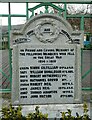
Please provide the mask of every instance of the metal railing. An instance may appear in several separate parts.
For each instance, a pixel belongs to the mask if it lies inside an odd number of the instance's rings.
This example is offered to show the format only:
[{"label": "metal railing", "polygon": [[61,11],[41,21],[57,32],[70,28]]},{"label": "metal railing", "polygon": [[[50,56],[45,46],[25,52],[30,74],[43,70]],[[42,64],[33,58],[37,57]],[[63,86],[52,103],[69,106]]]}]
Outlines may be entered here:
[{"label": "metal railing", "polygon": [[[0,14],[1,17],[7,17],[8,19],[8,40],[9,56],[8,55],[9,63],[9,67],[8,65],[9,69],[9,76],[7,76],[7,74],[3,71],[4,70],[0,68],[0,71],[2,74],[6,79],[6,81],[8,81],[10,85],[10,88],[7,88],[1,89],[1,92],[11,92],[12,86],[11,88],[12,82],[12,60],[11,55],[12,57],[12,51],[10,47],[10,32],[12,28],[11,22],[11,18],[14,17],[25,17],[26,19],[27,20],[31,18],[31,17],[35,15],[35,11],[34,13],[35,10],[40,8],[40,7],[44,6],[45,10],[44,12],[40,12],[40,14],[47,13],[49,13],[49,6],[58,11],[58,15],[61,16],[59,15],[64,15],[62,16],[66,19],[71,18],[80,18],[80,24],[81,22],[80,26],[80,30],[84,30],[84,19],[87,18],[92,18],[92,15],[82,15],[84,14],[78,15],[67,15],[67,4],[71,4],[69,3],[62,3],[64,4],[64,8],[63,9],[59,7],[52,3],[44,2],[46,3],[39,3],[41,4],[34,6],[36,7],[30,8],[28,6],[29,3],[27,1],[26,6],[26,7],[25,11],[26,9],[26,14],[11,14],[10,7],[11,7],[10,4],[12,3],[9,3],[9,14]],[[92,70],[92,65],[91,68],[87,71],[86,72],[82,77],[82,81]],[[92,90],[92,88],[82,88],[82,90]],[[30,17],[29,15],[29,11],[30,12],[32,13]],[[54,14],[53,10],[51,13],[50,11],[50,14]],[[73,4],[75,3],[70,3]],[[88,4],[90,4],[89,2]]]}]

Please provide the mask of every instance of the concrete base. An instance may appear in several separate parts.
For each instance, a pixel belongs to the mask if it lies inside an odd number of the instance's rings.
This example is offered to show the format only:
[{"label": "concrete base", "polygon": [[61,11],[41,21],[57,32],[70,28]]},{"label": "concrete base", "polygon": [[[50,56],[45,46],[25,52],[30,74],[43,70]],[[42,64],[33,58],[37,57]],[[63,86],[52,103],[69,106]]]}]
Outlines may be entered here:
[{"label": "concrete base", "polygon": [[[35,107],[38,106],[39,106],[39,110],[44,114],[48,114],[48,118],[51,118],[49,119],[54,118],[51,120],[55,120],[53,119],[56,118],[59,120],[60,117],[61,119],[61,112],[67,111],[67,109],[71,109],[72,111],[72,115],[75,116],[76,116],[76,112],[80,113],[79,114],[79,115],[83,115],[83,104],[53,104],[55,105],[51,104],[53,105],[49,104],[51,105],[47,104],[49,105],[28,105],[22,106],[22,113],[25,117],[28,113],[33,112],[35,112]],[[88,110],[88,114],[92,120],[92,104],[88,103],[87,103],[89,111]],[[4,100],[4,105],[8,104],[6,105],[8,105],[9,102],[7,101],[6,103]],[[1,103],[3,100],[4,99],[0,99]],[[0,111],[0,115],[1,117],[1,113]],[[1,106],[0,109],[1,111]],[[16,105],[15,107],[17,107]]]},{"label": "concrete base", "polygon": [[[33,105],[29,106],[31,105],[26,106],[22,106],[23,109],[22,110],[23,115],[27,115],[27,113],[32,112],[36,111],[35,110],[35,107],[37,106],[41,107],[38,109],[44,114],[48,114],[48,118],[54,118],[52,119],[57,118],[61,118],[61,112],[67,111],[67,109],[71,109],[72,111],[72,115],[75,116],[76,116],[76,112],[80,113],[79,114],[79,115],[83,115],[83,104],[54,104],[56,105]],[[91,114],[90,111],[91,113],[90,108],[90,104],[88,104],[89,112],[88,111],[89,117]]]}]

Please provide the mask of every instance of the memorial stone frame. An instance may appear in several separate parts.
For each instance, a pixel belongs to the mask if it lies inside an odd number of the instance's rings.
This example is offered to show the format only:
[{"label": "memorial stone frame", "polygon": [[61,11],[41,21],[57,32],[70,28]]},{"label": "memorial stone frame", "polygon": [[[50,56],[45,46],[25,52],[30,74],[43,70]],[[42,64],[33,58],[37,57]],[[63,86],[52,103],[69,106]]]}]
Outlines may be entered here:
[{"label": "memorial stone frame", "polygon": [[33,17],[25,24],[21,30],[15,30],[11,31],[11,48],[13,49],[12,56],[12,68],[13,74],[12,79],[12,103],[15,104],[29,104],[33,105],[38,104],[61,104],[66,103],[70,104],[75,103],[81,103],[81,49],[83,46],[83,32],[81,31],[73,31],[73,30],[69,23],[63,18],[56,15],[50,14],[40,14],[42,15],[37,15]]}]

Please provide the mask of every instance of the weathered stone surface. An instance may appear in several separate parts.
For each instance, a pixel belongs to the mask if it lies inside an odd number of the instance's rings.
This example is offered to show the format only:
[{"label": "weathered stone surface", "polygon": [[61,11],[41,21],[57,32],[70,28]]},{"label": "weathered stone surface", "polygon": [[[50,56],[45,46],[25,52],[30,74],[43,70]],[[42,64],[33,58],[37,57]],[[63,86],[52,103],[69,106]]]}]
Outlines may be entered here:
[{"label": "weathered stone surface", "polygon": [[81,47],[83,47],[82,39],[83,37],[83,33],[79,31],[80,32],[77,32],[73,31],[70,25],[63,18],[53,15],[47,14],[43,14],[45,15],[39,15],[34,17],[25,24],[22,30],[18,31],[13,31],[12,34],[11,39],[12,37],[12,42],[11,47],[13,47],[13,77],[12,102],[15,104],[48,104],[67,103],[80,103],[81,101]]}]

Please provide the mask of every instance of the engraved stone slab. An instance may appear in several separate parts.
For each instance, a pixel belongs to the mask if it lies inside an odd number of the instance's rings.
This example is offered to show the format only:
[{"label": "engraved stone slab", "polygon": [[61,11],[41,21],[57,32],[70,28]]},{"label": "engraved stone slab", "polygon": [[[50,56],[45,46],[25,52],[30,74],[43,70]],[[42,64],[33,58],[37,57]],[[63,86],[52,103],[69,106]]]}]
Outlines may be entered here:
[{"label": "engraved stone slab", "polygon": [[[83,35],[80,31],[78,32],[73,31],[69,23],[62,18],[54,15],[46,14],[44,15],[39,15],[34,17],[25,24],[22,30],[18,31],[14,31],[11,36],[12,40],[11,46],[13,49],[13,69],[12,96],[12,100],[13,104],[50,104],[71,103],[80,103],[81,101],[81,47],[83,47],[82,39]],[[79,36],[78,38],[76,37]]]},{"label": "engraved stone slab", "polygon": [[76,95],[75,97],[76,91],[76,84],[78,84],[77,77],[78,73],[77,72],[76,66],[77,68],[77,51],[76,46],[72,45],[67,45],[59,46],[61,45],[56,46],[46,45],[41,46],[39,45],[34,45],[22,44],[24,45],[19,45],[14,47],[15,50],[17,46],[17,54],[18,60],[17,58],[18,63],[16,67],[18,67],[19,68],[17,70],[19,82],[18,80],[19,88],[19,103],[22,104],[37,104],[56,103],[75,103],[76,101]]}]

